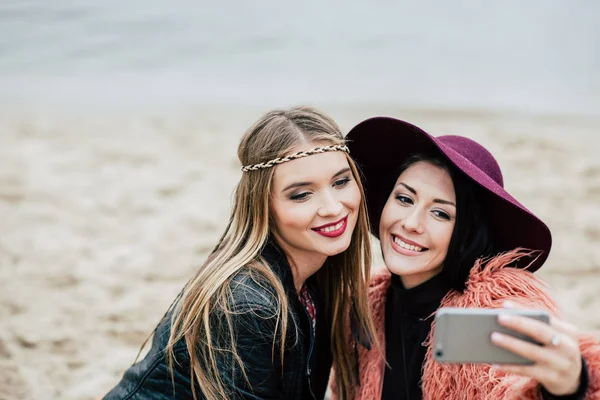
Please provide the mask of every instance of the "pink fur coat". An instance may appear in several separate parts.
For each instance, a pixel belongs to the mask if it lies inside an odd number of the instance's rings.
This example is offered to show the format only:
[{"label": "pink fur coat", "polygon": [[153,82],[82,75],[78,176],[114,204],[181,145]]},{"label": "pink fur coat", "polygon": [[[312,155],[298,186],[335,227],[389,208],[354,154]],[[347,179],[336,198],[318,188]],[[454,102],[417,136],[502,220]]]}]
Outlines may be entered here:
[{"label": "pink fur coat", "polygon": [[[431,339],[435,326],[434,322],[427,342],[428,348],[422,372],[422,382],[423,396],[425,400],[442,399],[541,399],[538,383],[529,378],[503,374],[491,370],[489,365],[461,364],[442,364],[434,362],[431,349]],[[441,306],[452,307],[472,307],[495,308],[502,307],[503,301],[509,299],[525,307],[547,309],[551,314],[561,316],[556,303],[551,299],[543,282],[536,276],[526,270],[505,267],[527,253],[521,250],[515,250],[499,256],[489,261],[483,270],[473,267],[464,294],[453,290],[443,300]],[[355,399],[366,400],[381,399],[384,373],[384,361],[383,354],[376,350],[369,351],[359,346],[358,354],[360,381],[361,385]],[[373,271],[369,292],[369,296],[378,336],[383,350],[385,348],[385,339],[384,335],[386,294],[390,284],[390,274],[386,268]],[[586,399],[600,400],[600,335],[582,334],[579,339],[581,352],[588,366],[589,386]],[[335,399],[335,377],[332,376],[332,387]]]}]

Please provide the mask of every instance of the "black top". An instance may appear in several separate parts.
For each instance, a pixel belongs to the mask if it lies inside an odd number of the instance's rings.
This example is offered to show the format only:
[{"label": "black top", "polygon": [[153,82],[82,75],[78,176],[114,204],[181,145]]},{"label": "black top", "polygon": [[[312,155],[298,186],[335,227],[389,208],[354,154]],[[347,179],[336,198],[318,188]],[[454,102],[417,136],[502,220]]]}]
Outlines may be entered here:
[{"label": "black top", "polygon": [[[322,298],[311,279],[307,280],[306,284],[316,308],[316,322],[314,332],[308,313],[299,300],[296,292],[290,267],[284,252],[271,240],[260,255],[281,280],[288,297],[289,317],[283,369],[277,345],[273,353],[273,338],[278,329],[274,315],[277,311],[276,296],[273,288],[243,268],[233,280],[231,286],[233,295],[230,304],[233,314],[238,353],[244,365],[248,383],[228,352],[218,353],[217,362],[219,372],[230,393],[229,399],[322,399],[326,392],[332,361],[330,346],[331,319],[325,313],[322,303]],[[183,340],[175,344],[174,383],[172,381],[165,350],[171,329],[169,312],[157,326],[149,353],[146,357],[128,369],[117,386],[105,396],[103,400],[141,400],[192,399],[189,353]],[[223,315],[217,311],[211,314],[210,319],[216,339],[219,331],[226,328]],[[205,399],[197,386],[196,395],[198,399]],[[201,350],[202,341],[197,344]]]},{"label": "black top", "polygon": [[[443,298],[451,289],[445,283],[441,273],[418,286],[410,289],[405,289],[398,275],[392,275],[390,288],[386,298],[385,317],[386,359],[389,365],[385,370],[382,396],[382,400],[422,400],[421,376],[427,348],[423,344],[428,337],[435,312],[439,307]],[[575,394],[567,396],[554,396],[542,389],[541,393],[544,400],[577,400],[584,399],[588,384],[588,376],[585,362],[583,362],[582,377],[580,387]]]},{"label": "black top", "polygon": [[390,288],[386,300],[385,317],[386,359],[389,365],[385,370],[382,399],[409,399],[414,400],[422,398],[421,382],[421,371],[427,348],[422,343],[427,339],[435,311],[439,308],[441,301],[449,290],[441,274],[438,275],[418,286],[410,289],[405,289],[398,275],[392,275]]}]

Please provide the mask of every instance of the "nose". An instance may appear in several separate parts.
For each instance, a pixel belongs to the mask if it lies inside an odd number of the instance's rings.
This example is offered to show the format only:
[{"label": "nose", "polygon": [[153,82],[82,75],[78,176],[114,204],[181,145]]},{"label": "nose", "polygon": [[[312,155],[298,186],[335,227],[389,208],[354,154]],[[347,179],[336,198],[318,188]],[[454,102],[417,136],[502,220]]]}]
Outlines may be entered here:
[{"label": "nose", "polygon": [[325,191],[322,196],[321,203],[317,212],[319,216],[323,217],[336,216],[340,214],[343,210],[343,206],[341,202],[334,193],[331,193],[331,191]]},{"label": "nose", "polygon": [[405,216],[401,223],[403,228],[409,231],[419,233],[423,233],[423,230],[422,211],[415,207],[409,214]]}]

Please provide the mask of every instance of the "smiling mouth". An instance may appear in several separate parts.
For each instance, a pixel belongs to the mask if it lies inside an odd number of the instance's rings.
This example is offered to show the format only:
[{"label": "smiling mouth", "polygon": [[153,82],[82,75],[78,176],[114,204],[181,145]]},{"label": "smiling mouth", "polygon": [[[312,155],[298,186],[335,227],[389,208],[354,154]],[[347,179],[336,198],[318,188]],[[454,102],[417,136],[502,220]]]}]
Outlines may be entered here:
[{"label": "smiling mouth", "polygon": [[338,221],[333,223],[320,226],[321,227],[312,228],[312,230],[324,236],[331,237],[337,237],[344,233],[346,229],[348,216],[347,216]]},{"label": "smiling mouth", "polygon": [[418,246],[410,244],[405,242],[397,236],[396,236],[392,234],[393,242],[402,248],[408,250],[416,252],[423,252],[427,250],[429,249],[427,248]]}]

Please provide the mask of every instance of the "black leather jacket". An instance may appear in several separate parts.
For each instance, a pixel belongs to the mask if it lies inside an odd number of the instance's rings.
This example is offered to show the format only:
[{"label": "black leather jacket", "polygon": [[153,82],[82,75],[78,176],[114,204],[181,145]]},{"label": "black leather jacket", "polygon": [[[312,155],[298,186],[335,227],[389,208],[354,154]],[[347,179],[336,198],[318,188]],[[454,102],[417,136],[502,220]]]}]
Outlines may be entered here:
[{"label": "black leather jacket", "polygon": [[[233,280],[232,289],[238,352],[245,368],[249,383],[245,379],[231,359],[224,355],[217,360],[220,374],[231,393],[227,398],[236,399],[322,399],[325,394],[332,362],[330,346],[331,318],[325,315],[321,297],[310,279],[307,284],[315,304],[317,317],[315,334],[312,329],[309,315],[297,296],[291,271],[284,253],[277,245],[270,241],[262,253],[263,258],[281,280],[287,293],[290,313],[283,369],[277,347],[273,353],[273,339],[276,329],[275,320],[272,316],[276,310],[272,293],[247,273],[242,272]],[[174,346],[175,357],[173,381],[164,349],[169,339],[171,314],[167,313],[156,329],[150,350],[145,358],[128,369],[117,386],[105,396],[103,400],[141,400],[192,399],[189,354],[183,340]],[[216,313],[210,319],[217,331],[224,318]],[[200,390],[196,387],[197,399],[205,399]]]}]

